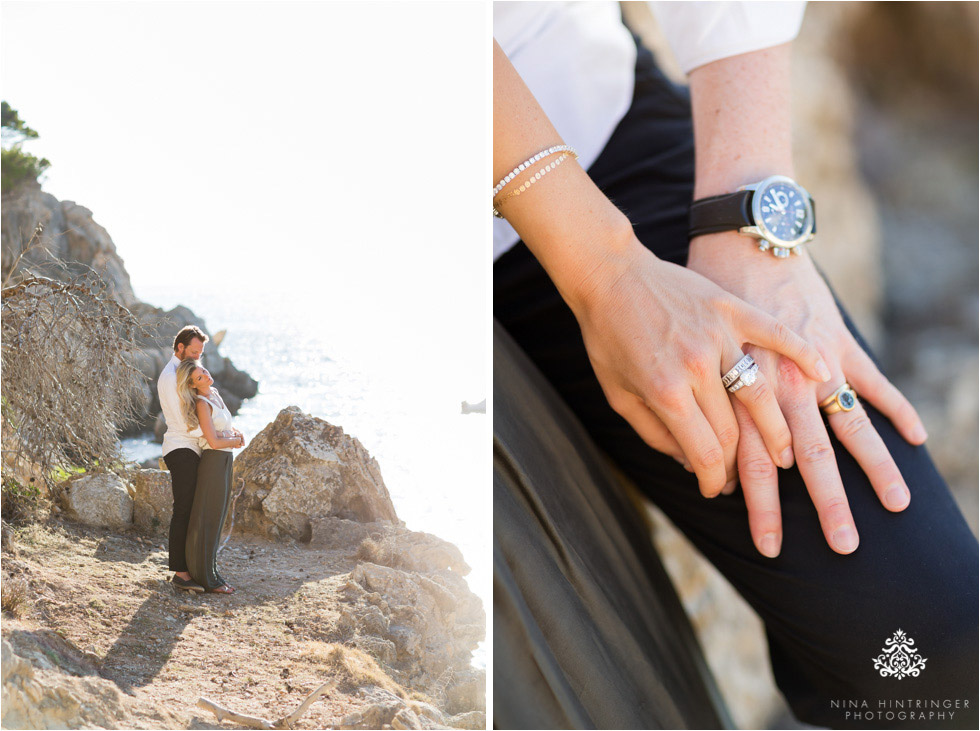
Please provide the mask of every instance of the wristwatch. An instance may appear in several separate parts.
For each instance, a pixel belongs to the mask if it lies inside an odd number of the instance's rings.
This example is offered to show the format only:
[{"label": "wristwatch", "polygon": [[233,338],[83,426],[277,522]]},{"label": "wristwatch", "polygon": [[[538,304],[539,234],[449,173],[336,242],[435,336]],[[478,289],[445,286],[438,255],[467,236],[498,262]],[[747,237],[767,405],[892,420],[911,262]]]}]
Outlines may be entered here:
[{"label": "wristwatch", "polygon": [[758,240],[758,248],[763,251],[771,250],[778,259],[788,257],[791,252],[802,254],[802,245],[812,240],[816,232],[814,200],[805,189],[789,177],[774,175],[756,183],[740,187],[736,192],[696,200],[691,204],[689,237],[693,237],[711,233],[734,230]]}]

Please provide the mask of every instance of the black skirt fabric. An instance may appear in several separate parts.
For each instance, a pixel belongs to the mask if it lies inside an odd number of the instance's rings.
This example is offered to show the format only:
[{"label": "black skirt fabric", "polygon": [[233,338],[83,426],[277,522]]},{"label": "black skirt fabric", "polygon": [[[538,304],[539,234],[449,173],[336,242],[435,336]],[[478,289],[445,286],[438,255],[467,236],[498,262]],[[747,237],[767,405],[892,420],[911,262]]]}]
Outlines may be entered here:
[{"label": "black skirt fabric", "polygon": [[731,727],[684,611],[639,516],[603,458],[573,414],[506,333],[494,325],[494,727],[510,729],[593,728],[630,729]]},{"label": "black skirt fabric", "polygon": [[223,527],[230,503],[233,453],[217,450],[204,450],[198,469],[198,480],[188,526],[186,545],[186,559],[190,575],[207,590],[212,590],[226,584],[217,571],[216,558]]}]

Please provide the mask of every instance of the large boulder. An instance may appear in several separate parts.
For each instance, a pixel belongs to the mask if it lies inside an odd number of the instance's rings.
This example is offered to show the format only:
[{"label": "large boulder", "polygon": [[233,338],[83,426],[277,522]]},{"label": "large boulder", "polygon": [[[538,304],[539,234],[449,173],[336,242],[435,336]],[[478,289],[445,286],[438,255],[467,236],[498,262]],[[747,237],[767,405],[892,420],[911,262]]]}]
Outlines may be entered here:
[{"label": "large boulder", "polygon": [[236,523],[248,531],[274,538],[286,536],[303,541],[311,541],[314,522],[329,517],[365,523],[382,521],[399,522],[377,463],[358,440],[345,434],[342,428],[302,412],[298,407],[290,406],[279,413],[276,419],[260,432],[236,459],[234,471],[235,481],[244,480],[244,491],[236,507]]},{"label": "large boulder", "polygon": [[95,473],[85,475],[72,481],[66,486],[63,503],[68,517],[83,523],[96,526],[124,529],[132,525],[134,510],[134,500],[130,493],[130,486],[120,477],[111,473]]}]

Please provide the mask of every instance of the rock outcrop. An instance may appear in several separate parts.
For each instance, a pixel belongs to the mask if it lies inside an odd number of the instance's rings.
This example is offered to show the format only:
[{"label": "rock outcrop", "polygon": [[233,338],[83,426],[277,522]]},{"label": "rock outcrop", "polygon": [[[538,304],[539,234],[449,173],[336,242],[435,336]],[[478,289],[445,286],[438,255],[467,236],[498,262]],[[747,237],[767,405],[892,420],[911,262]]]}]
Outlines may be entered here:
[{"label": "rock outcrop", "polygon": [[276,419],[258,434],[235,461],[235,481],[244,480],[244,491],[237,504],[235,523],[244,529],[275,539],[286,536],[306,542],[312,539],[316,522],[326,519],[340,519],[362,523],[382,521],[399,522],[377,463],[358,440],[345,434],[343,429],[318,418],[303,413],[298,407],[290,406],[280,412]]},{"label": "rock outcrop", "polygon": [[[98,274],[115,300],[132,311],[146,326],[148,335],[143,342],[143,351],[137,358],[138,368],[148,380],[144,387],[146,410],[141,420],[126,433],[134,433],[153,427],[160,409],[154,383],[171,355],[173,336],[186,324],[196,325],[211,336],[203,320],[186,307],[179,306],[167,311],[140,302],[135,295],[123,261],[106,229],[95,222],[90,210],[71,201],[62,201],[43,191],[37,182],[26,182],[3,194],[0,239],[2,243],[2,276],[6,277],[12,269],[42,271],[46,276],[59,277],[61,272],[50,267],[51,255],[67,265],[69,273],[89,267]],[[204,363],[214,378],[229,408],[236,413],[243,399],[252,398],[257,392],[257,382],[219,353],[216,346],[210,345],[204,356]],[[38,222],[43,224],[40,245],[25,252]]]},{"label": "rock outcrop", "polygon": [[[336,633],[330,640],[359,648],[393,671],[399,682],[431,694],[436,687],[451,714],[485,710],[485,673],[470,668],[471,654],[485,637],[486,619],[481,600],[471,592],[463,577],[471,571],[457,547],[433,535],[409,530],[399,521],[377,464],[360,442],[337,427],[289,406],[236,458],[235,483],[245,482],[234,523],[242,529],[275,539],[293,539],[319,546],[340,549],[358,561],[344,589]],[[398,710],[386,707],[377,711],[396,719]],[[399,723],[414,723],[412,714],[406,712]],[[374,723],[374,717],[354,723]]]},{"label": "rock outcrop", "polygon": [[0,702],[2,709],[2,727],[7,729],[88,728],[178,728],[180,721],[163,707],[127,696],[113,681],[101,677],[97,669],[79,649],[53,632],[17,632],[2,639],[2,696]]}]

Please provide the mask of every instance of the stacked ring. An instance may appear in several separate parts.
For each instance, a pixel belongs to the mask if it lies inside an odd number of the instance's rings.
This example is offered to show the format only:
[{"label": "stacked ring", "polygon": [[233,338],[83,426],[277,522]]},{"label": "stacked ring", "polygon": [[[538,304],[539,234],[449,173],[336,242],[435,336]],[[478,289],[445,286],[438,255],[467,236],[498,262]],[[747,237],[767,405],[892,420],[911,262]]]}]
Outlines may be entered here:
[{"label": "stacked ring", "polygon": [[840,412],[847,412],[853,410],[857,403],[857,395],[847,382],[845,381],[835,392],[823,400],[818,405],[823,413],[829,415]]},{"label": "stacked ring", "polygon": [[722,378],[722,384],[729,392],[733,393],[744,386],[750,386],[755,382],[759,369],[751,355],[744,355]]},{"label": "stacked ring", "polygon": [[755,382],[759,371],[759,367],[757,364],[753,363],[749,368],[741,373],[736,381],[727,387],[727,389],[730,393],[734,393],[744,386],[752,386]]}]

